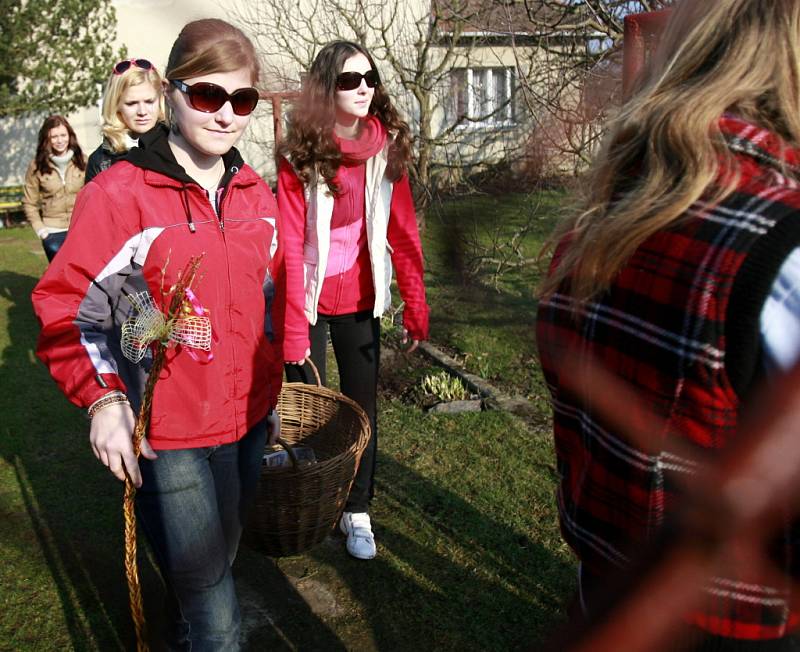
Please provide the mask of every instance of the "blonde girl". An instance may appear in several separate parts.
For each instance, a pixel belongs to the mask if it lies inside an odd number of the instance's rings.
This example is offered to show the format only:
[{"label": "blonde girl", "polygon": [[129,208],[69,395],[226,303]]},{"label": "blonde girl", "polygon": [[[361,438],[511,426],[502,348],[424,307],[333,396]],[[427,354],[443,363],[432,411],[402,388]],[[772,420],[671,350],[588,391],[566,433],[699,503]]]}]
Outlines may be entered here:
[{"label": "blonde girl", "polygon": [[112,73],[107,82],[102,105],[102,124],[103,142],[89,157],[85,178],[86,183],[124,156],[130,148],[137,145],[139,136],[146,133],[165,119],[162,80],[156,68],[149,60],[141,58],[132,58],[119,61],[112,68]]}]

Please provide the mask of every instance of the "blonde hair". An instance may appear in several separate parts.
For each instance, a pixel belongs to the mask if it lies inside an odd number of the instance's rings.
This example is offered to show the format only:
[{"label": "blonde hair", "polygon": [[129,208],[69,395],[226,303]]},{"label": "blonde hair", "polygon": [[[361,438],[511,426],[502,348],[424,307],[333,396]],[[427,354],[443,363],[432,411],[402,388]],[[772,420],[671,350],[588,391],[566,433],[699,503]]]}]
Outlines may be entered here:
[{"label": "blonde hair", "polygon": [[[651,235],[679,221],[693,202],[706,195],[710,201],[720,201],[732,191],[737,181],[736,167],[719,129],[718,119],[728,111],[780,135],[789,146],[800,145],[800,0],[683,0],[673,11],[651,71],[638,93],[624,106],[612,124],[606,142],[586,176],[581,207],[558,227],[546,249],[551,250],[563,240],[556,269],[542,285],[541,294],[548,295],[568,279],[570,295],[585,302],[608,287],[636,249]],[[734,171],[723,180],[718,179],[721,161],[727,161]]]},{"label": "blonde hair", "polygon": [[124,93],[131,87],[146,83],[152,85],[157,95],[159,107],[158,121],[165,121],[165,115],[162,80],[160,75],[155,68],[145,70],[132,65],[128,70],[121,74],[112,73],[107,83],[103,99],[101,112],[102,120],[102,134],[115,153],[127,151],[125,136],[129,130],[122,120],[119,115],[120,102]]}]

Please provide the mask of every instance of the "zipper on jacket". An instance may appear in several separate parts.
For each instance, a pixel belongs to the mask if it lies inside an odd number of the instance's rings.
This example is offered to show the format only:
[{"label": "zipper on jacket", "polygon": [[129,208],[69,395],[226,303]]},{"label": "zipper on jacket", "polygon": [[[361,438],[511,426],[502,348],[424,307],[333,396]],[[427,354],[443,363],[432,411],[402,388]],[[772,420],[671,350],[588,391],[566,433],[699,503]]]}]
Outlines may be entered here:
[{"label": "zipper on jacket", "polygon": [[[216,204],[218,211],[218,219],[222,233],[224,234],[224,226],[223,203],[230,191],[233,180],[240,170],[240,167],[234,165],[230,169],[231,176],[222,188],[222,192],[219,194],[219,187],[217,190],[217,200]],[[226,172],[223,176],[222,180],[224,180],[227,174]]]},{"label": "zipper on jacket", "polygon": [[223,202],[228,194],[229,186],[230,182],[229,180],[229,184],[224,187],[223,188],[221,193],[218,193],[216,204],[218,213],[217,215],[220,229],[224,235],[224,225],[223,206]]},{"label": "zipper on jacket", "polygon": [[[231,312],[233,297],[233,286],[230,268],[230,258],[224,230],[223,203],[228,199],[232,192],[231,184],[232,180],[224,188],[222,193],[218,198],[218,220],[223,241],[223,246],[225,253],[226,273],[228,286],[226,310],[228,322],[228,328],[232,331],[233,316]],[[237,378],[236,371],[237,367],[236,352],[236,347],[231,345],[232,375],[232,392],[229,398],[233,404],[234,420],[234,425],[238,432],[239,415],[236,404],[237,388]]]},{"label": "zipper on jacket", "polygon": [[188,186],[184,183],[181,188],[181,199],[185,212],[189,230],[192,233],[196,233],[196,227],[193,221],[193,217],[191,211],[190,200],[188,194]]}]

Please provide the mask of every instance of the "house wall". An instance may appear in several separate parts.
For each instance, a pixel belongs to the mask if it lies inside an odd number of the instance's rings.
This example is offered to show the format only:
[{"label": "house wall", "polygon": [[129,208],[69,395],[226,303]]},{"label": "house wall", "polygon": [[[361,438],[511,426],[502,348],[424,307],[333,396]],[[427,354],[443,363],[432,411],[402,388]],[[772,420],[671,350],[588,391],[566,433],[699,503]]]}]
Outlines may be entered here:
[{"label": "house wall", "polygon": [[[297,88],[301,71],[306,70],[318,46],[334,38],[363,39],[374,55],[383,82],[399,111],[415,133],[419,133],[421,120],[420,101],[430,101],[426,115],[432,114],[431,135],[437,144],[433,153],[435,166],[461,166],[487,160],[497,160],[519,144],[520,129],[515,125],[466,125],[451,131],[447,107],[451,102],[450,67],[516,67],[514,51],[506,46],[485,46],[486,39],[478,35],[475,42],[481,46],[470,49],[460,47],[454,60],[449,57],[447,44],[428,49],[427,73],[434,79],[434,93],[430,96],[424,91],[416,98],[401,85],[391,60],[406,72],[402,74],[409,82],[414,74],[422,43],[428,43],[431,0],[402,0],[390,3],[375,3],[364,0],[272,0],[261,3],[258,11],[247,14],[248,22],[258,25],[257,31],[259,47],[271,55],[267,63],[267,76],[277,88]],[[439,71],[439,64],[448,56],[448,63]],[[488,39],[495,42],[504,40],[496,35]]]},{"label": "house wall", "polygon": [[[311,6],[312,0],[301,0],[301,4],[285,0],[236,0],[224,8],[220,0],[114,0],[118,20],[116,45],[124,45],[129,55],[149,58],[163,72],[170,48],[181,27],[187,22],[201,17],[219,17],[252,25],[264,16],[270,5],[280,10],[281,18],[290,25],[288,42],[277,47],[275,37],[262,29],[256,42],[268,53],[263,81],[266,89],[285,89],[287,80],[295,88],[301,67],[287,55],[287,50],[303,51],[303,58],[310,58],[317,46],[299,35],[312,28],[317,32],[318,42],[338,37],[352,38],[352,33],[332,19],[303,21],[301,15],[306,5]],[[529,112],[519,109],[515,125],[465,125],[452,131],[435,151],[435,161],[454,170],[500,159],[517,150],[530,130],[530,122],[522,119]],[[16,119],[0,120],[0,186],[20,183],[25,170],[35,151],[37,132],[44,115]],[[429,10],[428,0],[399,0],[398,4],[386,3],[380,11],[390,16],[370,17],[368,29],[375,30],[382,20],[391,21],[393,53],[411,64],[421,27],[425,27]],[[246,160],[270,182],[274,180],[272,108],[269,101],[261,101],[239,146]],[[469,50],[459,49],[451,67],[517,67],[515,51],[495,38],[492,44],[483,43]],[[67,116],[87,154],[94,150],[101,142],[99,104]],[[388,62],[380,60],[380,47],[375,52],[385,82],[413,131],[417,131],[419,114],[416,101],[405,93],[394,78]],[[445,71],[434,106],[433,131],[434,137],[448,131],[452,119],[445,107],[451,102],[449,77]],[[516,52],[521,56],[529,56],[532,50],[523,46]],[[367,41],[380,42],[374,33]]]},{"label": "house wall", "polygon": [[[129,55],[150,59],[163,72],[171,46],[183,25],[195,19],[208,17],[231,18],[218,0],[114,0],[117,17],[117,45],[124,45]],[[21,183],[26,169],[35,154],[38,131],[45,114],[35,116],[0,120],[0,185],[11,185]],[[271,145],[271,115],[266,102],[262,102],[239,146],[246,161],[269,180],[274,174]],[[72,113],[66,117],[75,131],[81,146],[88,156],[100,143],[100,103]],[[109,61],[109,72],[114,62]]]},{"label": "house wall", "polygon": [[[435,159],[443,168],[438,181],[445,185],[460,181],[463,173],[468,173],[479,167],[508,158],[517,158],[528,128],[526,113],[520,109],[519,101],[513,122],[506,122],[502,115],[484,124],[465,121],[454,129],[437,150]],[[459,47],[453,60],[452,69],[471,69],[475,71],[485,68],[501,69],[511,69],[515,78],[515,86],[518,90],[517,73],[517,55],[525,56],[527,52],[517,52],[512,48],[504,45],[480,44],[470,49]],[[441,134],[450,129],[455,118],[452,96],[448,77],[440,90],[440,101],[434,115],[434,134]]]},{"label": "house wall", "polygon": [[[515,79],[514,120],[510,123],[498,121],[485,124],[466,122],[454,129],[451,137],[444,140],[435,157],[442,167],[439,181],[443,184],[460,182],[465,174],[482,170],[488,165],[503,161],[509,163],[516,172],[532,180],[542,177],[572,175],[584,167],[584,157],[595,142],[599,124],[585,112],[580,78],[567,82],[558,76],[564,71],[547,59],[543,50],[522,43],[515,48],[496,39],[494,43],[478,41],[473,48],[458,48],[452,68],[506,68],[512,70]],[[444,88],[441,93],[444,99],[435,113],[435,133],[447,132],[455,119],[449,104],[453,102]],[[607,71],[602,74],[593,73],[597,78],[594,83],[602,92],[599,101],[606,102],[615,81]],[[556,101],[560,110],[554,113],[553,106],[536,105],[549,100]]]}]

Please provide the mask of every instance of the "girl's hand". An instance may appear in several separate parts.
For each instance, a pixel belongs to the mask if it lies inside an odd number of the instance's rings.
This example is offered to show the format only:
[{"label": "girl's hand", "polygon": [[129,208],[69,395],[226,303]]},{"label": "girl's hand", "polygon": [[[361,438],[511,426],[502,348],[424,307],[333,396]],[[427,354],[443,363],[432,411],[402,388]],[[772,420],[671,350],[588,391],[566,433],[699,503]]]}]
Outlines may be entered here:
[{"label": "girl's hand", "polygon": [[[128,403],[116,403],[98,410],[91,419],[90,440],[94,454],[119,480],[124,481],[126,470],[136,488],[141,487],[142,479],[137,459],[133,452],[132,436],[135,425],[135,417]],[[145,438],[143,437],[140,448],[141,455],[148,459],[156,459],[156,455]]]},{"label": "girl's hand", "polygon": [[[416,350],[419,344],[419,340],[411,338],[411,343],[409,347],[405,349],[405,353],[410,353]],[[409,342],[409,334],[407,329],[403,328],[402,335],[401,343],[404,345]]]}]

